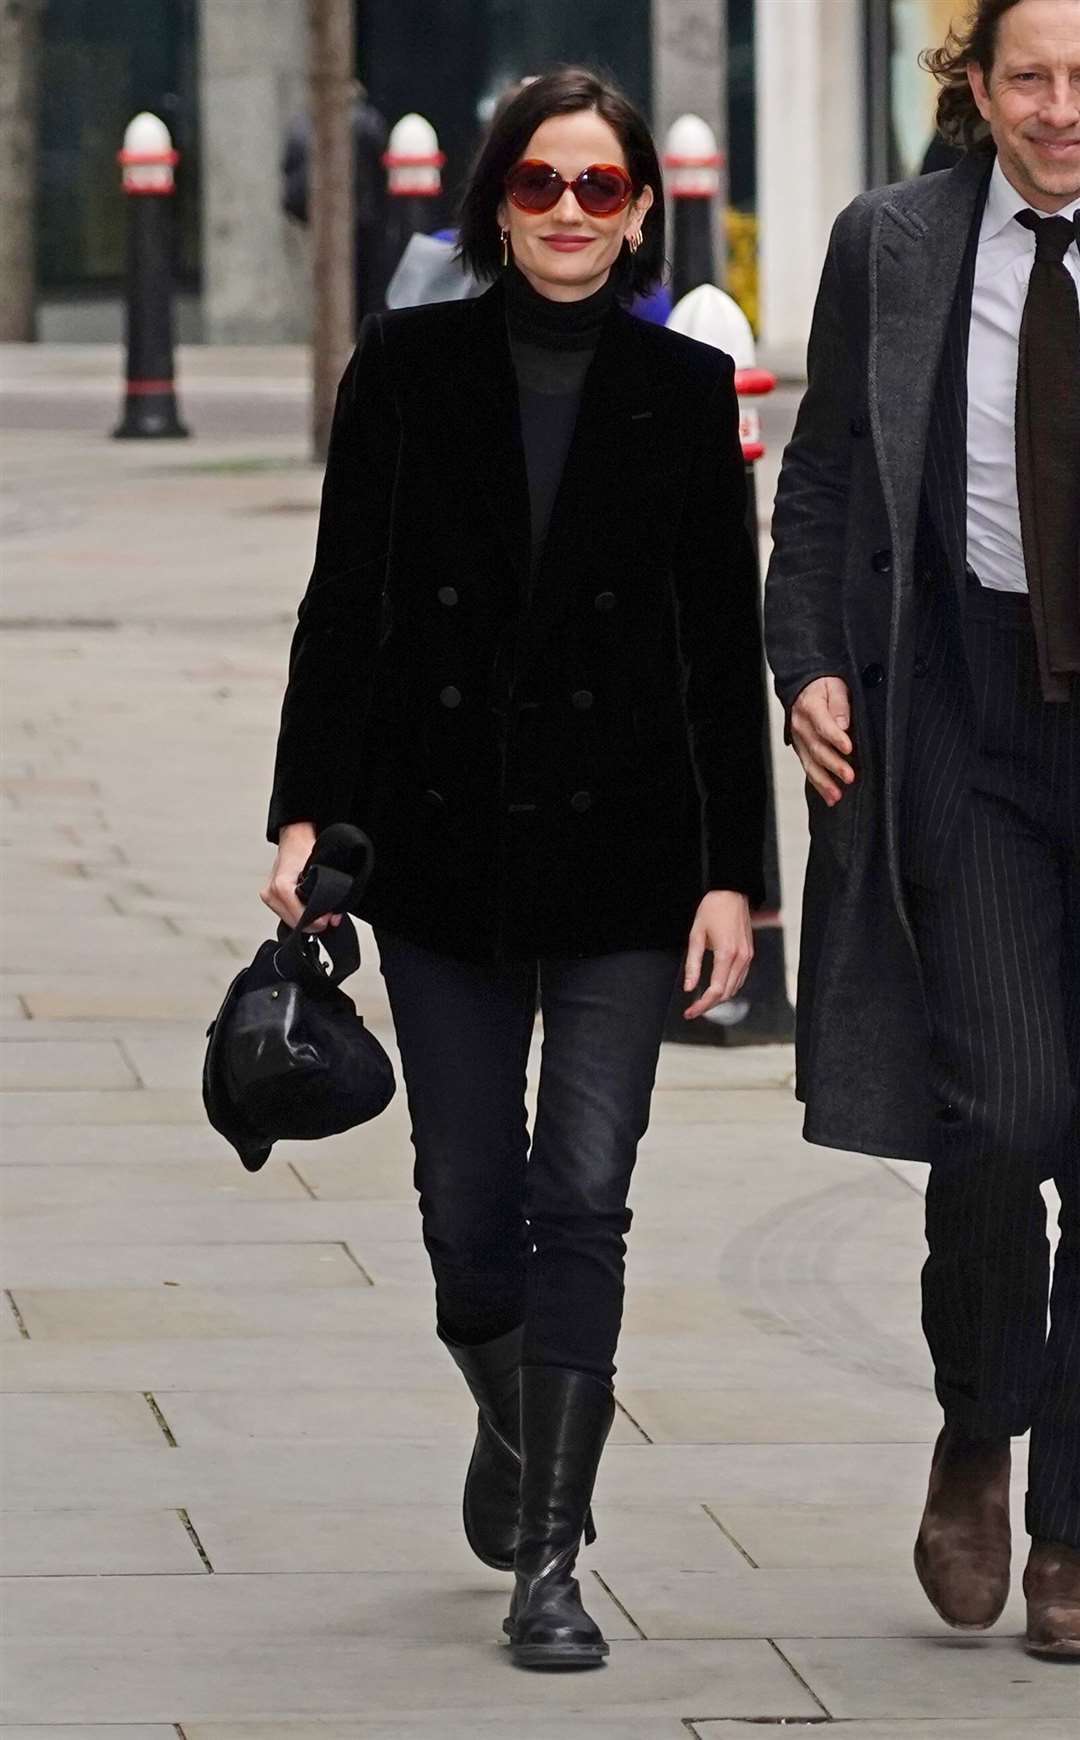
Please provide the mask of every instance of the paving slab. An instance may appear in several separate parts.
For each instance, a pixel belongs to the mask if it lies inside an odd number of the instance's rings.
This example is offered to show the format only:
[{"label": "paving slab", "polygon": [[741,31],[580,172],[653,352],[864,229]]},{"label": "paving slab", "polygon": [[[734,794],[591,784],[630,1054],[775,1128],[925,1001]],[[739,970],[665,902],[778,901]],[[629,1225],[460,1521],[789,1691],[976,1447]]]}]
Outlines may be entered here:
[{"label": "paving slab", "polygon": [[284,1390],[299,1388],[355,1387],[360,1383],[419,1385],[444,1379],[446,1353],[435,1345],[434,1335],[380,1335],[373,1330],[362,1336],[234,1338],[46,1342],[21,1339],[0,1349],[0,1391],[57,1390],[265,1389],[271,1384]]},{"label": "paving slab", "polygon": [[[151,1032],[137,1035],[128,1042],[132,1061],[144,1086],[150,1089],[179,1090],[199,1084],[207,1043],[205,1029],[215,1015],[229,983],[246,961],[232,956],[223,968],[219,996],[216,1002],[209,996],[204,1000],[199,1017],[192,1021],[187,1031],[158,1037]],[[248,957],[256,952],[253,945]]]},{"label": "paving slab", "polygon": [[[376,1201],[344,1204],[324,1203],[309,1199],[286,1202],[259,1201],[254,1191],[237,1193],[211,1202],[141,1203],[121,1202],[111,1205],[85,1205],[28,1212],[2,1231],[6,1241],[36,1243],[47,1237],[55,1246],[102,1242],[168,1243],[303,1242],[321,1239],[351,1243],[402,1241],[419,1244],[419,1219],[414,1202]],[[248,1178],[237,1159],[233,1176],[243,1188]],[[141,1091],[130,1096],[134,1104],[160,1096]]]},{"label": "paving slab", "polygon": [[383,1335],[395,1321],[419,1326],[424,1314],[423,1303],[399,1292],[375,1305],[375,1291],[357,1270],[350,1284],[339,1288],[215,1289],[187,1286],[171,1288],[20,1289],[19,1304],[31,1341],[119,1341],[206,1338],[272,1338],[283,1335],[356,1337],[369,1326]]},{"label": "paving slab", "polygon": [[718,1502],[715,1513],[719,1522],[759,1568],[795,1570],[821,1568],[909,1571],[918,1517],[910,1503],[812,1503],[800,1501],[751,1504]]},{"label": "paving slab", "polygon": [[[17,1582],[0,1579],[0,1592],[5,1594],[9,1643],[52,1635],[71,1641],[91,1637],[107,1648],[110,1641],[175,1636],[186,1641],[257,1638],[262,1641],[395,1640],[406,1634],[414,1644],[498,1640],[513,1586],[509,1577],[474,1561],[468,1575],[440,1575],[414,1568],[410,1574],[282,1574],[271,1577],[232,1575],[20,1578]],[[614,1642],[639,1636],[596,1578],[586,1577],[586,1597],[606,1635]]]},{"label": "paving slab", "polygon": [[821,1715],[821,1709],[767,1642],[658,1643],[628,1642],[615,1647],[610,1665],[589,1676],[526,1675],[513,1670],[502,1644],[475,1640],[425,1646],[382,1640],[377,1650],[364,1649],[357,1635],[329,1639],[174,1637],[144,1636],[136,1653],[125,1640],[80,1637],[10,1644],[8,1655],[10,1718],[18,1724],[32,1714],[44,1722],[265,1721],[362,1712],[368,1718],[437,1716],[443,1726],[479,1710],[514,1727],[521,1714],[568,1712],[583,1726],[593,1713],[642,1717],[697,1715],[791,1718]]},{"label": "paving slab", "polygon": [[[597,1566],[615,1597],[648,1638],[732,1638],[794,1636],[806,1638],[941,1638],[947,1630],[929,1606],[908,1567],[890,1572],[839,1571],[834,1567],[814,1571],[718,1570],[607,1569],[602,1548],[596,1554]],[[1022,1593],[1016,1588],[995,1634],[1022,1636],[1027,1621]]]},{"label": "paving slab", "polygon": [[15,1393],[6,1396],[0,1418],[0,1465],[15,1455],[33,1454],[59,1442],[83,1453],[93,1453],[105,1447],[117,1448],[141,1446],[162,1447],[165,1441],[144,1394],[94,1392],[57,1394]]},{"label": "paving slab", "polygon": [[138,1088],[139,1077],[119,1046],[113,1041],[33,1041],[8,1040],[0,1049],[0,1085],[6,1092],[13,1089],[31,1091],[47,1088],[53,1090],[97,1088]]},{"label": "paving slab", "polygon": [[965,1638],[948,1633],[937,1638],[798,1640],[776,1639],[784,1654],[837,1721],[860,1717],[1009,1718],[1015,1723],[1018,1740],[1032,1719],[1043,1718],[1076,1723],[1080,1680],[1072,1663],[1043,1663],[1027,1655],[1017,1637]]},{"label": "paving slab", "polygon": [[0,1254],[0,1283],[15,1289],[20,1287],[58,1289],[192,1286],[199,1288],[334,1287],[371,1284],[342,1241],[260,1245],[105,1245],[56,1247],[50,1244],[9,1246]]},{"label": "paving slab", "polygon": [[23,1091],[7,1092],[0,1095],[0,1127],[47,1124],[81,1128],[88,1124],[119,1124],[204,1123],[205,1113],[199,1093],[175,1090],[139,1091],[106,1089],[70,1090],[61,1095],[27,1089]]},{"label": "paving slab", "polygon": [[[473,1431],[464,1424],[438,1445],[400,1441],[391,1457],[361,1456],[351,1446],[290,1441],[264,1443],[255,1458],[210,1458],[182,1446],[164,1460],[151,1449],[101,1450],[92,1460],[60,1449],[11,1457],[5,1478],[9,1504],[55,1505],[66,1491],[74,1505],[144,1508],[149,1505],[242,1502],[256,1491],[265,1503],[294,1503],[309,1497],[325,1504],[357,1505],[454,1501]],[[604,1456],[596,1491],[598,1505],[638,1506],[698,1500],[722,1517],[726,1500],[776,1493],[778,1499],[812,1495],[838,1502],[846,1486],[854,1498],[907,1499],[917,1517],[924,1494],[929,1446],[880,1446],[869,1467],[859,1446],[755,1446],[665,1447],[614,1443]],[[32,1340],[2,1349],[7,1363],[36,1346]],[[148,1384],[168,1417],[168,1386]],[[353,1381],[365,1366],[356,1363]]]},{"label": "paving slab", "polygon": [[[241,1498],[227,1507],[199,1500],[190,1506],[193,1523],[215,1570],[222,1572],[343,1571],[408,1571],[415,1568],[419,1551],[432,1571],[470,1572],[474,1562],[462,1532],[460,1498],[456,1490],[451,1500],[440,1505],[391,1502],[376,1506],[348,1508],[320,1503],[261,1505]],[[597,1502],[598,1542],[581,1557],[582,1570],[595,1570],[607,1581],[620,1567],[723,1568],[750,1571],[734,1546],[700,1506],[660,1504],[633,1509]]]},{"label": "paving slab", "polygon": [[[0,1511],[0,1557],[6,1577],[95,1578],[154,1574],[160,1576],[203,1575],[207,1573],[178,1509],[151,1509],[121,1512],[60,1508]],[[20,1598],[17,1590],[11,1594],[11,1606],[17,1606]]]},{"label": "paving slab", "polygon": [[[0,1019],[0,1043],[15,1040],[39,1043],[44,1040],[68,1042],[73,1041],[117,1041],[122,1045],[141,1034],[141,1023],[133,1019],[80,1020],[32,1019],[25,1015],[20,1019]],[[174,1021],[161,1022],[161,1031],[168,1033],[180,1025]]]},{"label": "paving slab", "polygon": [[18,947],[9,942],[5,950],[5,971],[14,978],[24,973],[42,973],[58,976],[67,970],[74,976],[100,976],[126,967],[129,974],[168,979],[173,965],[201,957],[204,962],[218,961],[224,975],[231,962],[220,940],[179,937],[161,920],[146,920],[143,932],[133,935],[138,920],[116,917],[86,919],[63,935],[40,927],[28,937],[24,931]]},{"label": "paving slab", "polygon": [[160,988],[138,981],[124,982],[110,973],[110,981],[105,987],[93,982],[84,985],[57,977],[50,985],[47,974],[30,981],[22,974],[19,981],[27,986],[18,1000],[31,1018],[57,1021],[128,1020],[154,1022],[186,1019],[207,1024],[218,1005],[212,1001],[221,976],[210,972],[183,974],[189,988],[176,985],[171,967]]},{"label": "paving slab", "polygon": [[407,1129],[397,1122],[381,1127],[382,1119],[370,1126],[370,1140],[355,1152],[336,1156],[321,1153],[315,1145],[289,1157],[316,1197],[326,1201],[400,1200],[415,1208],[416,1198],[412,1175],[414,1156]]},{"label": "paving slab", "polygon": [[[169,1424],[178,1441],[187,1447],[228,1454],[236,1454],[244,1445],[284,1442],[370,1446],[403,1441],[439,1445],[455,1444],[475,1420],[476,1407],[455,1370],[450,1370],[442,1386],[318,1390],[229,1393],[170,1391],[167,1399]],[[640,1443],[640,1435],[627,1417],[617,1413],[608,1441],[612,1443]]]},{"label": "paving slab", "polygon": [[[185,1727],[186,1740],[473,1740],[477,1736],[507,1740],[507,1719],[500,1715],[490,1719],[480,1713],[471,1713],[466,1721],[436,1717],[386,1721],[361,1717],[349,1722],[259,1724],[257,1732],[248,1724],[188,1723]],[[569,1712],[553,1717],[518,1711],[513,1720],[513,1740],[578,1740],[581,1735],[593,1740],[686,1740],[687,1728],[677,1717],[620,1715],[613,1716]]]},{"label": "paving slab", "polygon": [[623,1404],[654,1443],[789,1442],[797,1443],[911,1441],[912,1436],[933,1435],[941,1414],[929,1386],[921,1395],[908,1390],[890,1390],[868,1383],[860,1389],[854,1376],[843,1384],[838,1376],[826,1372],[815,1385],[808,1375],[803,1389],[781,1393],[773,1386],[662,1391],[629,1389],[620,1396]]},{"label": "paving slab", "polygon": [[[248,1176],[241,1172],[234,1157],[231,1163],[224,1155],[215,1160],[185,1160],[173,1166],[90,1163],[82,1165],[22,1165],[11,1162],[0,1169],[0,1198],[5,1216],[16,1216],[83,1204],[99,1207],[112,1201],[130,1206],[145,1202],[166,1203],[242,1197],[245,1201],[304,1200],[309,1194],[300,1178],[288,1166],[268,1167]],[[137,1148],[139,1139],[128,1134],[126,1141]]]},{"label": "paving slab", "polygon": [[174,1724],[81,1724],[46,1724],[0,1726],[0,1734],[7,1740],[176,1740],[176,1729]]},{"label": "paving slab", "polygon": [[[304,1503],[261,1504],[242,1498],[224,1505],[201,1499],[190,1503],[190,1517],[215,1572],[272,1575],[284,1573],[414,1573],[421,1554],[429,1572],[471,1578],[476,1563],[462,1530],[460,1491],[448,1492],[443,1503],[388,1503],[348,1507],[320,1502],[317,1493]],[[593,1557],[584,1555],[583,1568]]]},{"label": "paving slab", "polygon": [[[5,1131],[1,1153],[5,1163],[31,1165],[161,1164],[175,1170],[197,1161],[224,1162],[234,1177],[240,1177],[235,1152],[228,1148],[221,1136],[204,1120],[191,1124],[141,1122],[135,1130],[128,1123],[83,1125],[74,1137],[69,1126],[51,1124],[25,1125]],[[274,1163],[255,1176],[271,1175],[283,1169],[275,1152]],[[297,1150],[302,1144],[291,1144]]]},{"label": "paving slab", "polygon": [[[1015,1717],[960,1717],[944,1721],[915,1719],[911,1720],[853,1721],[824,1727],[822,1733],[834,1732],[838,1740],[1021,1740],[1070,1740],[1074,1740],[1075,1725],[1067,1718],[1025,1718],[1021,1729],[1017,1728]],[[721,1720],[694,1722],[689,1732],[703,1740],[752,1740],[760,1734],[760,1728],[750,1722]]]}]

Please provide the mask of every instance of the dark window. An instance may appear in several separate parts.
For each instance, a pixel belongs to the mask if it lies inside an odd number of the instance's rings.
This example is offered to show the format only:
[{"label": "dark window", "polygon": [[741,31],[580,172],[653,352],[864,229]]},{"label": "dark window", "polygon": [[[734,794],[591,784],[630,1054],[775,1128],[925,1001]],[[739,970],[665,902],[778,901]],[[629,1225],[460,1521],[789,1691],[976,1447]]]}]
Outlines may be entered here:
[{"label": "dark window", "polygon": [[430,229],[449,224],[480,138],[498,95],[508,83],[561,62],[583,61],[610,71],[647,114],[651,100],[649,0],[546,0],[540,5],[534,0],[357,0],[358,71],[389,127],[404,113],[416,109],[434,125],[447,160],[443,173],[443,198],[432,202]]},{"label": "dark window", "polygon": [[195,0],[47,0],[44,18],[41,82],[37,282],[44,291],[116,292],[124,281],[126,216],[117,157],[127,124],[138,111],[148,108],[166,122],[180,156],[175,204],[177,281],[184,289],[197,289],[199,273],[199,172]]}]

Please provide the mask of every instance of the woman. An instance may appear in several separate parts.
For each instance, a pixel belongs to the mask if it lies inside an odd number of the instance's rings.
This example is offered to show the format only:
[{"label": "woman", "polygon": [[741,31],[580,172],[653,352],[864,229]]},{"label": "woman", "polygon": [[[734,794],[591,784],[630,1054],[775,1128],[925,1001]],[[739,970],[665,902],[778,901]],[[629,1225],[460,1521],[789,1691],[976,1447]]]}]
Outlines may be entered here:
[{"label": "woman", "polygon": [[[519,1664],[589,1666],[608,1653],[571,1577],[611,1416],[631,1172],[647,1119],[661,1035],[682,959],[685,989],[697,988],[705,949],[713,952],[712,979],[686,1013],[695,1019],[739,990],[753,953],[748,904],[761,901],[764,790],[758,609],[730,358],[630,316],[620,304],[659,278],[665,230],[660,170],[646,124],[617,89],[586,71],[565,68],[527,85],[495,122],[464,198],[460,241],[465,264],[496,283],[479,300],[399,311],[367,321],[339,392],[314,564],[293,645],[268,830],[279,850],[263,900],[290,924],[300,916],[294,885],[319,827],[355,818],[374,838],[378,863],[358,912],[374,926],[408,1088],[424,1239],[435,1275],[438,1330],[479,1405],[479,1431],[465,1489],[465,1531],[480,1558],[517,1574],[507,1633]],[[531,1157],[524,1105],[526,1064],[538,985],[545,1041]]]}]

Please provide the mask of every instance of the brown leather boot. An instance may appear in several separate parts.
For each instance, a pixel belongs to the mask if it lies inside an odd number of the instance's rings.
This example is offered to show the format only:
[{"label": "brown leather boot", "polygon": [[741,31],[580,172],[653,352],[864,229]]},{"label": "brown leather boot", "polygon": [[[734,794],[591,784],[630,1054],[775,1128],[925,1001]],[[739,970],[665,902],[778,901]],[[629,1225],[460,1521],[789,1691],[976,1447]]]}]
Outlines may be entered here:
[{"label": "brown leather boot", "polygon": [[1000,1618],[1009,1593],[1011,1536],[1009,1498],[1011,1463],[1010,1439],[971,1439],[947,1425],[938,1437],[933,1456],[927,1501],[914,1552],[915,1568],[924,1591],[938,1615],[955,1629],[980,1632]]},{"label": "brown leather boot", "polygon": [[1080,1658],[1080,1549],[1062,1543],[1033,1541],[1023,1580],[1024,1593],[1027,1599],[1027,1624],[1026,1645],[1029,1652],[1043,1656]]}]

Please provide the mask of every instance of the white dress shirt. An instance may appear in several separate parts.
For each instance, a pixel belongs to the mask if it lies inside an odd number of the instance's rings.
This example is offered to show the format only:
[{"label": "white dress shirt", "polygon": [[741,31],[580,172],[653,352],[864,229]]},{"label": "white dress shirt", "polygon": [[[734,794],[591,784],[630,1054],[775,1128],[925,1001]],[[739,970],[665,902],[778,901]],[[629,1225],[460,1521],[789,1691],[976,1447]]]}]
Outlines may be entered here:
[{"label": "white dress shirt", "polygon": [[[1022,545],[1016,474],[1015,427],[1019,331],[1036,249],[1036,236],[1015,221],[1016,213],[1029,208],[1028,202],[1011,186],[998,160],[994,167],[980,232],[974,283],[968,357],[967,510],[967,561],[986,588],[1025,593],[1028,588]],[[1064,260],[1080,290],[1080,250],[1074,243]],[[1072,220],[1080,207],[1080,199],[1057,214]]]}]

